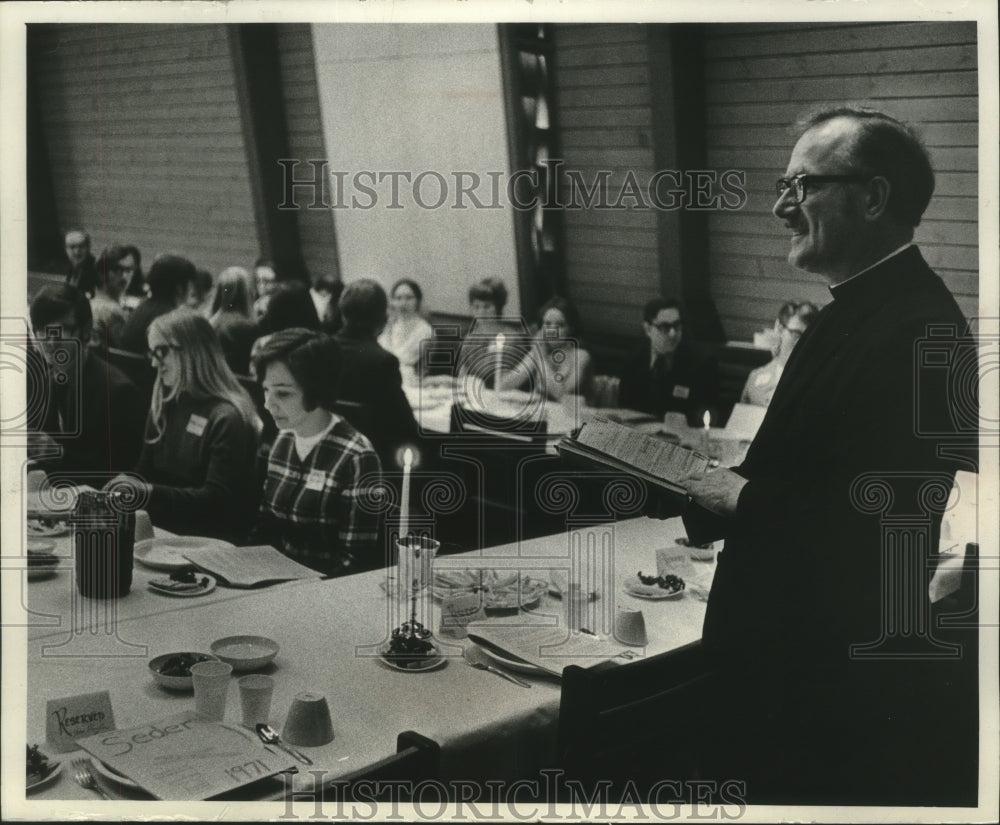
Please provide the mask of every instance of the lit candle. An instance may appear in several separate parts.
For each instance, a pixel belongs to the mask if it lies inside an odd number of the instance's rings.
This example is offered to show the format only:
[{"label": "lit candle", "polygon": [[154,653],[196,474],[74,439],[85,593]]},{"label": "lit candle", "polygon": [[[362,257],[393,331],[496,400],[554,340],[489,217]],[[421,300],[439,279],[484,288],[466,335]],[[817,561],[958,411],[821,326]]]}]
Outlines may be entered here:
[{"label": "lit candle", "polygon": [[495,343],[496,345],[496,360],[494,384],[495,389],[498,393],[501,388],[502,358],[503,349],[505,341],[505,334],[499,333],[496,337]]},{"label": "lit candle", "polygon": [[409,530],[410,487],[411,471],[413,456],[411,448],[406,448],[403,455],[403,475],[401,499],[400,524],[400,529],[399,533],[401,542],[405,543]]},{"label": "lit candle", "polygon": [[710,413],[707,409],[704,413],[703,418],[704,429],[706,437],[707,437],[710,431],[710,426],[711,418]]}]

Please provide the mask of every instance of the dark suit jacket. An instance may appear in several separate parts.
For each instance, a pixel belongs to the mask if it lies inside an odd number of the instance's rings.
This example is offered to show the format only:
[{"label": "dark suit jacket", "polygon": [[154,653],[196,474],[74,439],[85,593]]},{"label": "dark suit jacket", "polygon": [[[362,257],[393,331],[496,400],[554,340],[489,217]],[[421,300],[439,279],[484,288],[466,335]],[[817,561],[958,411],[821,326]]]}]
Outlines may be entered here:
[{"label": "dark suit jacket", "polygon": [[661,418],[667,411],[684,413],[690,425],[701,427],[703,412],[710,410],[713,422],[719,422],[717,365],[710,349],[684,337],[675,351],[670,370],[663,373],[650,367],[650,347],[648,339],[644,339],[642,344],[626,364],[620,375],[621,380],[619,402],[621,407],[647,412]]},{"label": "dark suit jacket", "polygon": [[414,443],[417,437],[418,427],[411,408],[403,391],[398,359],[379,345],[374,339],[360,338],[343,329],[335,338],[340,347],[342,355],[342,368],[337,393],[338,400],[355,402],[365,406],[357,420],[353,420],[350,411],[345,416],[353,426],[369,438],[385,469],[397,468],[399,463],[396,453],[401,446]]},{"label": "dark suit jacket", "polygon": [[32,410],[36,414],[29,424],[32,430],[49,433],[64,450],[61,458],[40,462],[47,471],[73,474],[75,481],[100,487],[117,473],[133,469],[140,453],[143,437],[143,427],[147,411],[143,406],[140,392],[124,373],[91,354],[86,354],[81,370],[81,386],[64,394],[52,385],[44,368],[40,372],[28,371],[28,398],[46,399]]},{"label": "dark suit jacket", "polygon": [[100,275],[97,271],[96,259],[90,253],[79,265],[74,265],[66,261],[66,283],[77,288],[89,297],[94,295]]},{"label": "dark suit jacket", "polygon": [[120,348],[139,354],[146,354],[148,347],[147,334],[150,324],[158,317],[171,311],[175,308],[172,302],[147,297],[129,316],[121,333]]},{"label": "dark suit jacket", "polygon": [[[932,479],[948,490],[956,464],[937,453],[943,438],[930,435],[962,401],[949,396],[932,367],[916,370],[919,344],[933,333],[929,325],[942,324],[961,337],[967,324],[955,301],[913,246],[874,269],[833,289],[834,301],[822,310],[791,355],[759,431],[737,473],[748,479],[733,519],[720,519],[694,507],[684,516],[689,535],[701,541],[711,534],[725,538],[706,614],[703,641],[727,676],[748,704],[720,701],[720,717],[741,728],[751,716],[768,731],[785,730],[783,765],[786,771],[807,770],[791,742],[811,725],[826,762],[817,770],[833,780],[850,766],[867,765],[869,778],[886,792],[918,791],[930,778],[914,767],[908,751],[921,747],[928,766],[939,763],[926,752],[945,729],[940,705],[958,673],[951,662],[862,659],[849,653],[849,646],[877,642],[889,629],[885,615],[899,619],[900,604],[888,605],[891,587],[918,598],[906,607],[909,622],[928,609],[926,585],[914,556],[898,556],[882,529],[903,528],[923,534],[935,553],[943,500],[919,488]],[[953,695],[944,707],[975,707],[975,697]],[[909,652],[927,652],[926,639],[909,639]],[[892,764],[906,766],[907,777],[885,777]],[[865,485],[863,475],[889,476],[888,481]],[[946,335],[939,339],[945,352],[960,344]]]}]

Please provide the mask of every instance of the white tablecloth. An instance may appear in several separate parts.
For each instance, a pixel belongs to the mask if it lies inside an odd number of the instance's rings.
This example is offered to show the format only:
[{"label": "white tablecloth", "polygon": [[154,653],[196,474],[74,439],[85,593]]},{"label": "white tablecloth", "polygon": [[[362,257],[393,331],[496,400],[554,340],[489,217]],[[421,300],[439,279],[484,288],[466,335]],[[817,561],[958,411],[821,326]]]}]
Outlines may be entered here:
[{"label": "white tablecloth", "polygon": [[[73,640],[73,657],[54,657],[45,651],[55,635],[32,632],[27,651],[27,742],[44,743],[46,700],[103,689],[110,690],[117,726],[121,728],[155,720],[194,707],[191,694],[166,692],[153,682],[146,665],[151,656],[176,651],[207,651],[212,640],[236,633],[258,633],[278,641],[281,651],[266,671],[277,680],[270,721],[280,730],[294,694],[308,690],[326,694],[331,710],[336,739],[324,747],[307,749],[318,767],[338,775],[394,753],[397,733],[412,728],[442,745],[442,778],[508,779],[529,774],[546,764],[554,752],[560,683],[552,677],[526,677],[534,684],[530,690],[466,665],[461,658],[462,641],[444,649],[450,658],[444,667],[421,674],[390,669],[376,655],[377,646],[386,639],[393,622],[381,583],[387,571],[382,570],[333,580],[292,583],[259,591],[225,591],[164,608],[165,600],[139,590],[122,602],[117,625],[119,638],[146,646],[146,655],[121,646],[118,655],[110,654],[107,636],[83,632]],[[656,570],[655,549],[671,545],[683,528],[679,521],[637,519],[439,559],[438,567],[509,566],[520,557],[522,569],[544,578],[549,568],[568,567],[572,543],[608,548],[614,567],[614,589],[594,605],[611,617],[618,606],[643,609],[650,641],[646,654],[668,650],[699,638],[706,604],[690,592],[677,600],[643,601],[624,593],[622,584],[639,570]],[[66,771],[55,783],[31,796],[40,799],[90,799],[94,795],[78,788]],[[547,595],[533,611],[521,614],[525,622],[563,620],[563,602]],[[238,690],[235,677],[230,685],[227,721],[239,723]],[[700,574],[711,574],[713,563],[693,562]],[[44,600],[49,610],[58,591],[49,587]],[[438,608],[434,605],[432,627],[438,628]]]}]

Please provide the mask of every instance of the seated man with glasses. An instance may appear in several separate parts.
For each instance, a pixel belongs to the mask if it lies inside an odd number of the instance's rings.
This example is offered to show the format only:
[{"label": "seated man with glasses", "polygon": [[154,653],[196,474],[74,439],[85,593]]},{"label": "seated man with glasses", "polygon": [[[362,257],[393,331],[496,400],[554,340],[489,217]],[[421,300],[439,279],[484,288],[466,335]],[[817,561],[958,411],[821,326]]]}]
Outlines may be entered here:
[{"label": "seated man with glasses", "polygon": [[90,303],[81,291],[69,285],[44,287],[31,302],[30,315],[35,347],[27,355],[37,368],[26,370],[26,394],[29,429],[36,434],[29,449],[29,455],[43,470],[74,474],[74,481],[99,486],[118,471],[132,469],[141,449],[145,411],[140,392],[124,373],[100,359],[88,347],[93,322]]},{"label": "seated man with glasses", "polygon": [[808,302],[799,303],[789,302],[781,306],[775,326],[778,333],[778,347],[773,360],[749,373],[740,401],[741,403],[764,407],[768,406],[789,356],[818,310],[814,305]]},{"label": "seated man with glasses", "polygon": [[719,417],[716,409],[717,389],[717,369],[711,351],[684,335],[682,311],[678,301],[661,297],[649,301],[644,308],[644,341],[621,373],[620,406],[649,413],[661,418],[667,411],[685,413],[689,426],[701,426],[704,412],[709,411],[714,422]]}]

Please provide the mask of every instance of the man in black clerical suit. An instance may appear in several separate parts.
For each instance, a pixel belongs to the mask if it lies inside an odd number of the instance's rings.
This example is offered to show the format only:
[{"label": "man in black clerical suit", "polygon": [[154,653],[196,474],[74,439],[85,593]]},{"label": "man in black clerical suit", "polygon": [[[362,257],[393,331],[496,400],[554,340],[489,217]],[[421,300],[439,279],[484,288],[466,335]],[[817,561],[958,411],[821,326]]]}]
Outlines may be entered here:
[{"label": "man in black clerical suit", "polygon": [[661,418],[666,412],[682,412],[691,426],[702,427],[704,412],[709,411],[713,422],[718,422],[717,395],[717,367],[710,351],[684,334],[682,312],[679,301],[659,297],[651,300],[644,306],[643,325],[645,339],[621,372],[619,402],[622,407],[647,412]]},{"label": "man in black clerical suit", "polygon": [[758,433],[742,465],[688,480],[693,503],[684,516],[690,537],[724,539],[704,624],[703,642],[720,674],[710,714],[717,724],[706,741],[708,763],[719,778],[745,780],[750,802],[833,804],[975,804],[975,635],[968,638],[960,659],[950,658],[926,635],[928,556],[936,553],[941,514],[957,464],[943,457],[941,447],[957,443],[938,427],[932,437],[920,421],[952,422],[964,399],[951,398],[917,357],[923,342],[962,345],[967,322],[950,293],[911,240],[934,189],[934,176],[926,151],[906,126],[883,114],[859,109],[832,109],[809,120],[795,146],[772,211],[791,233],[790,264],[826,279],[832,296],[790,357]]}]

